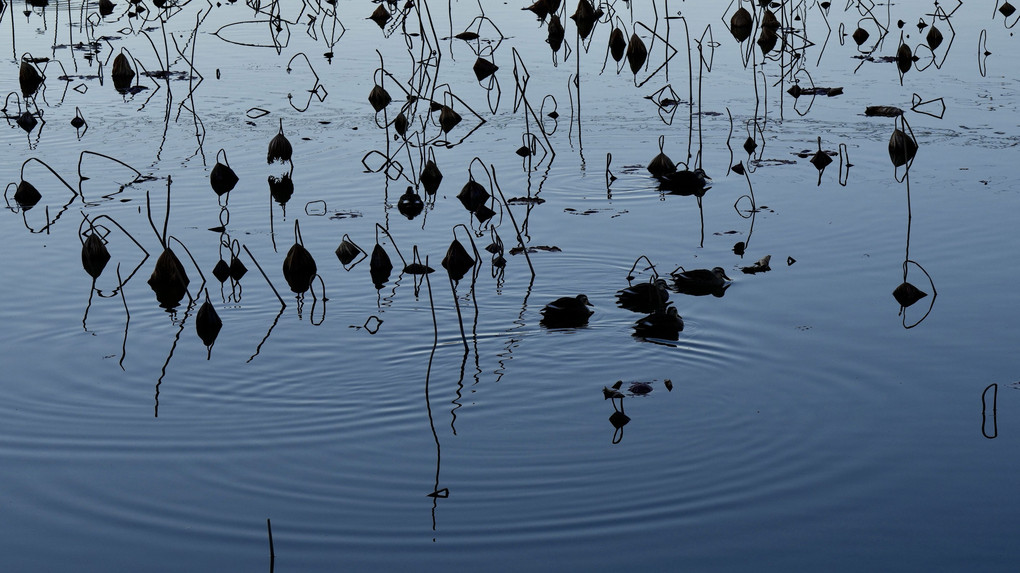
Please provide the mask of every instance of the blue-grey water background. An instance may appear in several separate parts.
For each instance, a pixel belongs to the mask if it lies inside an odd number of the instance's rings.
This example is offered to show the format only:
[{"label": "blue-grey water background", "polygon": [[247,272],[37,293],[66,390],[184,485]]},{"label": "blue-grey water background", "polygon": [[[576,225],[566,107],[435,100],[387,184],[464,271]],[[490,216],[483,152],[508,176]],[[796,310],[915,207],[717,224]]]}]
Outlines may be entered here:
[{"label": "blue-grey water background", "polygon": [[[790,50],[754,70],[740,59],[755,39],[738,45],[726,28],[736,5],[711,2],[608,3],[587,49],[578,49],[571,2],[562,9],[570,52],[552,56],[545,27],[521,2],[495,3],[461,1],[426,3],[434,29],[420,35],[417,12],[383,30],[367,18],[378,4],[340,0],[336,3],[182,3],[164,25],[127,16],[128,1],[103,20],[92,3],[53,1],[46,9],[8,2],[0,24],[7,115],[15,116],[21,55],[49,59],[43,91],[33,99],[46,122],[27,134],[12,121],[2,135],[4,183],[30,180],[44,197],[32,210],[20,209],[9,190],[0,223],[0,547],[9,571],[250,571],[270,568],[266,518],[272,519],[276,571],[747,570],[1013,570],[1018,559],[1020,434],[1015,228],[1020,196],[1014,184],[1019,136],[1016,38],[992,2],[962,2],[947,20],[932,16],[936,5],[917,1],[876,7],[868,21],[857,5],[801,3],[779,9],[801,61],[800,86],[843,87],[842,95],[791,98]],[[444,177],[435,201],[413,221],[399,214],[395,203],[421,166],[417,147],[395,154],[391,180],[377,168],[400,142],[378,125],[394,118],[406,98],[398,83],[425,75],[465,118],[433,151]],[[638,315],[614,304],[641,254],[663,275],[676,268],[724,268],[735,280],[723,297],[670,295],[686,326],[672,345],[633,337]],[[160,229],[170,177],[169,231],[193,254],[224,327],[209,352],[194,331],[202,278],[177,243],[195,297],[168,314],[145,282],[162,247],[146,218],[146,193]],[[703,200],[663,194],[644,167],[660,149],[686,161],[689,141],[713,183]],[[121,289],[115,288],[145,257],[123,232],[107,223],[112,261],[94,285],[80,263],[82,213],[115,219],[151,253]],[[495,191],[482,167],[489,167],[506,197],[539,197],[544,203],[503,208],[483,229],[455,197],[471,176]],[[920,147],[906,183],[887,153],[895,119],[864,115],[867,105],[901,106]],[[367,260],[346,271],[333,253],[345,234],[369,252],[378,237],[398,267],[380,291],[372,285]],[[299,302],[280,272],[297,222],[322,278]],[[470,226],[481,254],[478,275],[451,286],[440,261],[460,223]],[[251,259],[239,285],[214,279],[224,221],[230,238],[247,247],[287,303],[283,308]],[[539,325],[544,303],[585,292],[596,310],[587,327],[560,330]],[[293,148],[294,195],[284,208],[270,197],[267,178],[288,169],[264,160],[281,122]],[[649,65],[635,76],[605,56],[614,21],[650,43]],[[109,64],[122,47],[152,72],[170,65],[171,79],[140,77],[138,93],[118,94],[109,77]],[[222,147],[238,177],[225,222],[208,176]],[[603,387],[651,381],[652,393],[622,399],[630,423],[616,430]],[[909,241],[910,264],[908,280],[929,295],[903,311],[892,295],[902,276]],[[867,62],[849,34],[877,22],[890,28]],[[421,286],[402,267],[392,242],[408,260],[414,247],[438,270]],[[937,25],[948,38],[929,60],[918,19]],[[920,57],[901,79],[893,58],[902,37]],[[528,129],[551,151],[526,160],[515,153]],[[490,226],[505,243],[506,272],[493,278]],[[379,78],[396,101],[376,115],[367,96]],[[471,73],[478,51],[498,65],[495,86]],[[680,101],[672,116],[646,97],[669,84]],[[820,148],[846,152],[820,175],[807,158]],[[441,55],[440,65],[416,69],[425,37]],[[946,109],[941,118],[910,110],[914,95]],[[753,159],[742,148],[757,112],[761,130]],[[530,247],[533,275],[517,247],[516,222]],[[771,254],[770,272],[743,274],[741,269]],[[516,103],[515,75],[535,113]],[[69,124],[78,108],[88,125],[84,135]],[[46,162],[80,194],[72,193],[51,173],[32,157]],[[746,178],[727,169],[738,162],[754,169]],[[93,154],[113,155],[146,177]],[[481,41],[448,39],[469,28]],[[431,114],[426,139],[441,135]],[[758,210],[749,214],[748,181]]]}]

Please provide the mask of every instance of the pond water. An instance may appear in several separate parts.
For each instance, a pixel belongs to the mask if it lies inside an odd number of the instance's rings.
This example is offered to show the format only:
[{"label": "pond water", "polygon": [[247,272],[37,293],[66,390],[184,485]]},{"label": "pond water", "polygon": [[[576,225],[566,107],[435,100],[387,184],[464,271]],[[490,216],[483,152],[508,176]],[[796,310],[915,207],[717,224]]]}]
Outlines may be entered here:
[{"label": "pond water", "polygon": [[[1020,59],[1006,3],[773,2],[778,44],[763,55],[764,8],[747,2],[605,2],[587,40],[579,40],[573,2],[558,7],[566,38],[554,54],[548,24],[518,2],[118,2],[104,18],[105,3],[4,2],[0,25],[7,130],[2,135],[6,208],[0,215],[0,458],[0,546],[10,571],[658,570],[1013,570],[1018,559],[1020,440],[1016,267],[1008,247],[1020,201],[1013,179],[1020,133]],[[633,327],[645,314],[617,306],[617,290],[665,277],[684,330],[644,339]],[[191,282],[168,305],[147,282],[165,245],[175,252]],[[594,312],[583,326],[560,328],[541,323],[546,303],[586,293]],[[703,297],[678,292],[671,270],[722,267],[731,285]],[[302,295],[290,289],[282,268],[296,239],[312,254],[319,275]],[[661,182],[645,168],[662,149],[685,175],[703,168],[710,189]],[[647,45],[647,61],[617,64],[606,48],[615,27]],[[455,283],[440,263],[455,237],[478,263]],[[82,244],[94,233],[112,256],[95,280],[82,266]],[[917,143],[916,157],[895,168],[889,142],[897,128]],[[239,182],[221,197],[209,185],[216,162],[229,163]],[[457,198],[471,179],[492,195],[474,214]],[[729,24],[740,6],[753,14],[751,38],[738,43]],[[367,256],[378,242],[396,269],[373,278]],[[265,162],[280,129],[294,150],[291,162]],[[409,219],[399,200],[410,185],[425,200],[423,212]],[[223,324],[209,348],[197,332],[212,308]],[[418,175],[432,157],[444,176],[433,196]],[[18,75],[25,61],[46,79],[26,96]],[[892,292],[906,281],[927,295],[904,308]],[[248,271],[219,281],[212,270],[234,256]],[[345,266],[334,253],[345,237],[365,252]],[[111,75],[122,52],[136,76],[117,87]],[[416,251],[434,274],[400,273]],[[393,99],[376,113],[368,95],[378,83]],[[903,116],[868,116],[868,106],[896,106]],[[832,162],[820,173],[811,160],[819,148]],[[499,68],[478,81],[479,57]],[[382,26],[367,18],[379,9],[394,13]],[[37,121],[29,131],[16,122],[25,111]],[[42,196],[16,193],[24,179]],[[445,130],[452,109],[463,121]]]}]

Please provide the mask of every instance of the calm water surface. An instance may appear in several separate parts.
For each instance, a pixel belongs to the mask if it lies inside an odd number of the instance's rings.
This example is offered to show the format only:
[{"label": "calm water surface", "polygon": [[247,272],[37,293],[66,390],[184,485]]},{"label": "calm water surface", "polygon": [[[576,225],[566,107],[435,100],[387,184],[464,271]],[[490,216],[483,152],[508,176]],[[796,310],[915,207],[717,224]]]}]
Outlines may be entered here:
[{"label": "calm water surface", "polygon": [[[568,45],[553,57],[545,25],[520,3],[428,2],[380,27],[366,18],[380,5],[364,1],[153,5],[122,2],[104,19],[95,3],[6,4],[0,23],[8,128],[2,135],[7,206],[0,217],[0,396],[0,546],[10,571],[661,570],[1013,570],[1018,559],[1020,400],[1016,359],[1017,268],[1009,254],[1020,198],[1014,184],[1020,99],[1013,23],[988,3],[864,5],[773,4],[783,40],[764,60],[754,37],[740,44],[727,29],[737,5],[709,2],[603,3],[603,17],[579,49],[572,2],[560,8]],[[670,294],[686,325],[675,342],[634,338],[636,314],[614,304],[640,254],[664,276],[674,269],[723,267],[734,281],[722,297]],[[155,228],[164,224],[191,280],[188,295],[169,313],[146,283],[162,247],[146,216],[148,194]],[[645,167],[660,149],[675,160],[702,166],[713,183],[702,199],[662,193]],[[281,269],[297,223],[321,277],[304,296],[290,292]],[[346,270],[333,254],[345,234],[368,252],[379,241],[398,267],[378,290],[364,261]],[[423,213],[410,221],[396,207],[404,188],[415,185],[427,148],[445,176]],[[485,167],[506,196],[544,200],[502,207],[483,225],[456,198],[471,176],[499,197]],[[584,328],[550,329],[540,325],[542,306],[557,297],[586,293],[596,311]],[[908,171],[892,167],[888,141],[902,120],[864,115],[870,105],[899,106],[920,148]],[[112,259],[95,282],[81,267],[82,214],[103,227]],[[649,59],[635,79],[625,58],[619,74],[605,47],[615,25],[649,44]],[[454,236],[480,250],[478,270],[453,286],[439,263]],[[196,333],[196,314],[206,291],[224,326],[209,350]],[[115,89],[109,70],[123,48],[144,72],[124,94]],[[219,200],[208,180],[221,148],[241,180]],[[35,96],[23,97],[17,76],[24,55],[41,61],[46,80]],[[248,274],[220,283],[211,272],[233,241]],[[294,152],[292,165],[264,161],[281,121]],[[406,146],[391,125],[408,96],[420,94]],[[907,280],[929,295],[904,310],[893,296],[909,257]],[[272,198],[266,179],[291,171],[295,193],[283,206]],[[464,121],[444,135],[427,99],[458,110]],[[399,272],[415,248],[438,272],[424,277]],[[840,95],[792,98],[790,83],[844,89]],[[43,194],[29,210],[13,198],[23,177]],[[497,273],[485,248],[497,234],[505,247],[506,272]],[[379,80],[395,100],[377,115],[367,97]],[[499,66],[492,80],[477,81],[471,70],[479,54]],[[902,39],[918,57],[901,77],[894,58]],[[820,139],[835,161],[820,174],[809,161]],[[14,120],[27,109],[45,121],[26,133]],[[946,38],[933,53],[922,45],[933,22]],[[531,160],[515,154],[529,132],[539,143]],[[750,275],[739,270],[768,255],[772,270]],[[606,401],[602,389],[619,381],[625,399]],[[533,253],[515,256],[517,225]],[[850,36],[859,25],[872,33],[860,48]],[[266,518],[271,519],[276,561],[270,562]],[[656,105],[668,85],[679,105]],[[646,396],[627,392],[638,381],[652,384]],[[750,132],[759,144],[752,157],[742,147]],[[647,281],[653,272],[640,263],[634,282]],[[78,109],[88,130],[69,125]],[[467,29],[479,40],[450,39]]]}]

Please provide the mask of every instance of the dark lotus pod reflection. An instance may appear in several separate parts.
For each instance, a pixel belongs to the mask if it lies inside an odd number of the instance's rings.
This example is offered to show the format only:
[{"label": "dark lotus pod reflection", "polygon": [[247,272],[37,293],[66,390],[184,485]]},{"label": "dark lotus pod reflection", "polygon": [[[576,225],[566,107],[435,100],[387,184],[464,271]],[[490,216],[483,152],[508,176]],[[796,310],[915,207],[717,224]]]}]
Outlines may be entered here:
[{"label": "dark lotus pod reflection", "polygon": [[228,263],[221,258],[216,264],[212,270],[213,276],[221,283],[225,282],[230,276],[230,267]]},{"label": "dark lotus pod reflection", "polygon": [[26,132],[29,133],[38,125],[38,121],[30,112],[26,111],[16,119],[16,124]]},{"label": "dark lotus pod reflection", "polygon": [[113,12],[115,5],[111,0],[99,0],[98,6],[100,15],[105,17],[111,15]]},{"label": "dark lotus pod reflection", "polygon": [[40,192],[31,184],[26,181],[22,180],[18,185],[15,192],[14,199],[23,210],[29,210],[39,203],[42,197]]},{"label": "dark lotus pod reflection", "polygon": [[917,302],[921,299],[927,296],[927,294],[908,282],[902,282],[893,292],[893,296],[903,308],[909,307]]},{"label": "dark lotus pod reflection", "polygon": [[35,93],[43,82],[43,78],[35,66],[29,62],[22,60],[19,71],[19,81],[23,96],[28,97]]},{"label": "dark lotus pod reflection", "polygon": [[619,411],[614,411],[614,413],[609,417],[609,421],[616,430],[622,429],[630,420],[629,416]]},{"label": "dark lotus pod reflection", "polygon": [[271,195],[281,206],[285,206],[292,196],[294,192],[294,184],[289,174],[285,174],[278,178],[271,175],[267,178]]},{"label": "dark lotus pod reflection", "polygon": [[759,37],[756,43],[759,47],[763,55],[766,55],[776,48],[778,41],[778,36],[774,28],[768,28],[763,26]]},{"label": "dark lotus pod reflection", "polygon": [[381,2],[368,18],[377,24],[381,30],[384,27],[391,17],[390,13],[385,8]]},{"label": "dark lotus pod reflection", "polygon": [[758,145],[754,139],[750,136],[744,141],[743,148],[748,155],[752,155],[755,151]]},{"label": "dark lotus pod reflection", "polygon": [[434,160],[429,159],[426,163],[420,175],[420,181],[427,195],[435,195],[443,178],[442,174]]},{"label": "dark lotus pod reflection", "polygon": [[313,257],[300,243],[295,243],[288,252],[284,260],[282,268],[285,279],[293,292],[299,294],[303,293],[308,290],[317,271],[317,267]]},{"label": "dark lotus pod reflection", "polygon": [[377,289],[381,289],[388,280],[393,267],[392,263],[388,255],[381,245],[377,243],[372,252],[370,259],[370,274],[374,285]]},{"label": "dark lotus pod reflection", "polygon": [[589,0],[579,0],[575,13],[570,17],[575,23],[577,27],[578,33],[582,40],[586,40],[591,33],[598,19],[602,14],[602,9],[596,10]]},{"label": "dark lotus pod reflection", "polygon": [[282,119],[281,119],[278,133],[270,140],[267,150],[267,163],[271,163],[274,161],[280,161],[282,162],[291,161],[293,153],[293,148],[291,144],[284,134],[282,126]]},{"label": "dark lotus pod reflection", "polygon": [[239,179],[235,172],[227,165],[217,162],[210,173],[210,184],[215,193],[220,196],[231,191],[236,185]]},{"label": "dark lotus pod reflection", "polygon": [[476,217],[480,224],[483,224],[492,218],[496,213],[495,211],[486,205],[482,204],[474,212],[475,217]]},{"label": "dark lotus pod reflection", "polygon": [[531,11],[541,20],[544,20],[550,11],[549,9],[547,0],[536,0],[533,4],[521,9]]},{"label": "dark lotus pod reflection", "polygon": [[730,22],[730,31],[733,36],[738,42],[742,42],[749,38],[752,31],[753,23],[751,14],[744,7],[740,7],[732,16]]},{"label": "dark lotus pod reflection", "polygon": [[240,281],[241,279],[248,271],[247,267],[242,263],[238,257],[232,256],[229,268],[230,277],[235,281]]},{"label": "dark lotus pod reflection", "polygon": [[626,54],[631,71],[636,75],[647,60],[648,53],[647,48],[643,41],[635,32],[631,37],[626,52]]},{"label": "dark lotus pod reflection", "polygon": [[335,251],[337,257],[344,266],[348,265],[363,252],[361,248],[351,241],[346,234]]},{"label": "dark lotus pod reflection", "polygon": [[1000,6],[998,10],[1004,17],[1008,18],[1016,12],[1016,8],[1011,4],[1007,1]]},{"label": "dark lotus pod reflection", "polygon": [[439,118],[439,121],[441,128],[444,133],[448,133],[458,124],[462,121],[461,115],[449,107],[445,105],[441,107]]},{"label": "dark lotus pod reflection", "polygon": [[565,30],[558,15],[553,14],[550,18],[549,22],[547,26],[548,30],[548,35],[547,40],[553,52],[557,52],[561,49],[565,34]]},{"label": "dark lotus pod reflection", "polygon": [[442,267],[447,269],[449,275],[452,280],[457,281],[463,278],[468,271],[474,267],[475,261],[458,239],[454,239],[441,262]]},{"label": "dark lotus pod reflection", "polygon": [[781,24],[777,18],[772,10],[766,9],[763,14],[762,20],[761,24],[763,28],[773,30],[773,31],[778,30],[781,26]]},{"label": "dark lotus pod reflection", "polygon": [[115,89],[121,93],[126,93],[130,87],[135,74],[126,56],[122,52],[114,58],[111,70],[111,76]]},{"label": "dark lotus pod reflection", "polygon": [[478,57],[473,67],[474,74],[479,82],[480,82],[493,75],[499,68],[492,62],[483,58]]},{"label": "dark lotus pod reflection", "polygon": [[156,295],[157,300],[163,308],[170,310],[177,307],[186,294],[188,285],[190,281],[182,264],[171,248],[165,248],[157,260],[154,269],[147,282]]},{"label": "dark lotus pod reflection", "polygon": [[81,258],[84,270],[94,279],[98,278],[102,273],[111,258],[110,253],[100,237],[95,233],[90,233],[82,245]]},{"label": "dark lotus pod reflection", "polygon": [[490,194],[486,191],[484,187],[473,179],[469,179],[460,192],[457,197],[468,211],[474,212],[490,198]]},{"label": "dark lotus pod reflection", "polygon": [[901,74],[907,73],[911,68],[913,61],[913,55],[911,49],[907,44],[903,43],[899,47],[896,54],[896,60],[897,66]]},{"label": "dark lotus pod reflection", "polygon": [[619,63],[623,58],[626,52],[627,44],[623,31],[619,28],[615,28],[610,32],[609,43],[609,47],[610,53],[614,60]]},{"label": "dark lotus pod reflection", "polygon": [[388,93],[382,86],[375,84],[368,97],[368,101],[377,113],[383,110],[392,100],[391,96]]},{"label": "dark lotus pod reflection", "polygon": [[900,167],[910,162],[914,157],[918,148],[916,142],[908,135],[903,131],[899,129],[895,129],[889,140],[889,154],[892,162],[895,167]]},{"label": "dark lotus pod reflection", "polygon": [[409,126],[409,123],[407,117],[402,110],[393,121],[393,125],[396,132],[401,136],[405,135]]},{"label": "dark lotus pod reflection", "polygon": [[857,46],[861,46],[867,41],[871,34],[863,28],[859,27],[852,33],[852,38]]},{"label": "dark lotus pod reflection", "polygon": [[397,210],[409,220],[412,220],[424,210],[424,202],[411,186],[408,186],[404,194],[399,199],[397,205]]},{"label": "dark lotus pod reflection", "polygon": [[195,322],[197,334],[205,346],[210,347],[213,345],[222,327],[222,322],[215,309],[206,296],[206,299],[197,312]]},{"label": "dark lotus pod reflection", "polygon": [[936,50],[940,46],[943,41],[943,36],[941,32],[938,28],[933,25],[929,30],[926,36],[926,42],[931,50]]}]

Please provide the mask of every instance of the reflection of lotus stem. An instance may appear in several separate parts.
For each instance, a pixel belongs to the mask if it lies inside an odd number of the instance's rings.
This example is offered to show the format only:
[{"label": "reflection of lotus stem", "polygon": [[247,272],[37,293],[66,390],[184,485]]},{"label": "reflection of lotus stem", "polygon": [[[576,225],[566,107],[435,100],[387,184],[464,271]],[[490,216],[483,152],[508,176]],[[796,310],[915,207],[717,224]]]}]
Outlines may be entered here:
[{"label": "reflection of lotus stem", "polygon": [[529,255],[527,246],[522,236],[521,231],[503,193],[495,176],[495,168],[493,164],[491,167],[494,186],[502,199],[504,205],[513,225],[514,225],[517,238],[525,256],[528,265],[533,279],[536,275],[536,274]]},{"label": "reflection of lotus stem", "polygon": [[241,246],[251,259],[277,297],[283,308],[286,308],[286,304],[273,284],[265,272],[245,244]]},{"label": "reflection of lotus stem", "polygon": [[383,227],[378,223],[376,223],[376,242],[378,245],[378,231],[382,231],[390,240],[399,257],[403,263],[406,268],[406,261],[400,252],[398,247],[391,234]]}]

